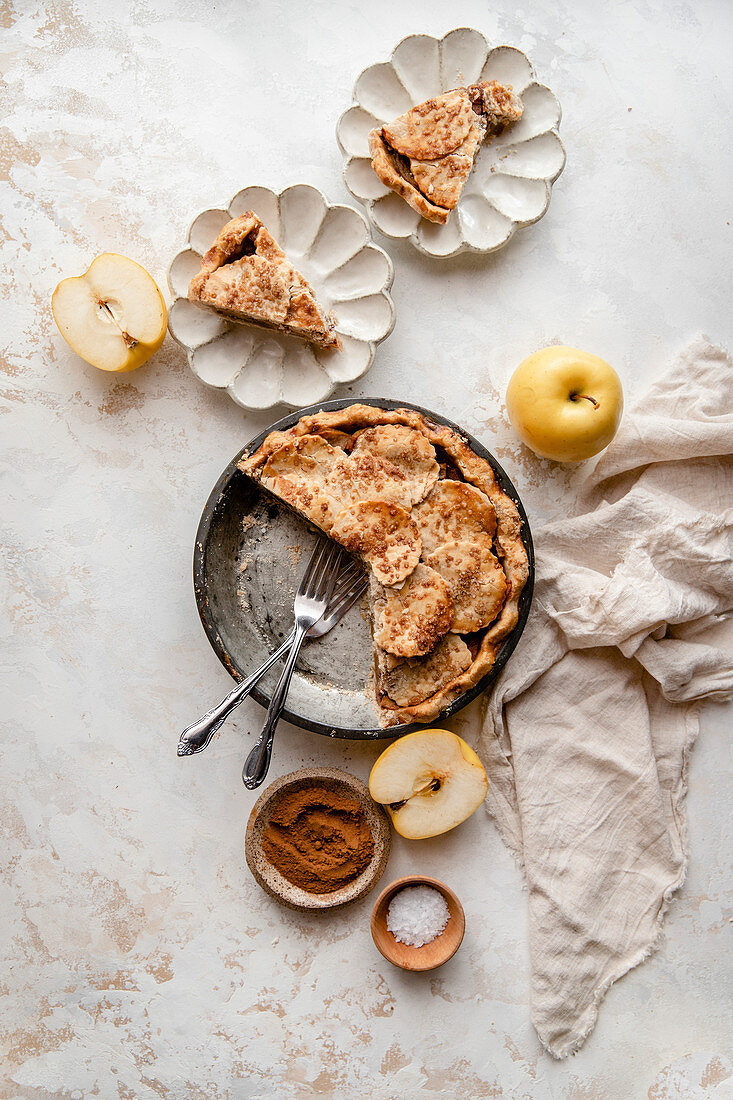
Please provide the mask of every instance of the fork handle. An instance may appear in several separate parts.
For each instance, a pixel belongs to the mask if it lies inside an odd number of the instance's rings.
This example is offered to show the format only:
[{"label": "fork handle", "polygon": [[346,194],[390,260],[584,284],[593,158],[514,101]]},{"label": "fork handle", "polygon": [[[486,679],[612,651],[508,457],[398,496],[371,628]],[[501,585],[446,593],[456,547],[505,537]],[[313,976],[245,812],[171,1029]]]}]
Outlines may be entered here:
[{"label": "fork handle", "polygon": [[307,628],[297,627],[295,637],[279,680],[271,699],[263,729],[257,742],[249,754],[243,767],[242,780],[247,789],[253,790],[260,786],[266,777],[269,768],[275,731],[284,706],[299,651],[306,636]]},{"label": "fork handle", "polygon": [[177,756],[187,756],[200,752],[206,748],[217,731],[229,715],[250,693],[252,689],[276,661],[280,659],[293,643],[296,633],[294,629],[278,649],[267,659],[259,669],[232,689],[221,702],[184,730],[180,737],[177,750]]}]

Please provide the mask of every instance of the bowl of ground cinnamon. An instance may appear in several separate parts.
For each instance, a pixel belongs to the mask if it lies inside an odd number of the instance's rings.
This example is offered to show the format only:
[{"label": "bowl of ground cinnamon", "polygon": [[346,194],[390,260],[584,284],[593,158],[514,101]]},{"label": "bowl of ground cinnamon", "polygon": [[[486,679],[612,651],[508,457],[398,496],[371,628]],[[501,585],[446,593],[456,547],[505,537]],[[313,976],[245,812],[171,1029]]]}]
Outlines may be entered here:
[{"label": "bowl of ground cinnamon", "polygon": [[365,896],[376,884],[386,868],[391,842],[389,819],[381,807],[373,801],[364,783],[344,771],[327,768],[308,768],[291,773],[273,782],[258,799],[251,812],[245,836],[245,854],[248,865],[258,884],[270,895],[291,908],[303,910],[324,910],[341,906]]}]

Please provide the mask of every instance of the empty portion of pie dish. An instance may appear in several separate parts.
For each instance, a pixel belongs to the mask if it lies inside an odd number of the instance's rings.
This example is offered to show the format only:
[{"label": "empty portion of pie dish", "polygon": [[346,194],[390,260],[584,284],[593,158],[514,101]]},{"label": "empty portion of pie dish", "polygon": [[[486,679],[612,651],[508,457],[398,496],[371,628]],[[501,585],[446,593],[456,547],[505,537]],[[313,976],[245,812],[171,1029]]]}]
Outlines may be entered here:
[{"label": "empty portion of pie dish", "polygon": [[415,409],[355,404],[303,416],[286,430],[270,432],[256,449],[240,458],[238,468],[288,507],[335,539],[364,562],[370,574],[369,607],[373,641],[375,695],[382,726],[431,721],[484,678],[491,669],[504,642],[518,623],[520,598],[530,572],[518,506],[504,490],[490,463],[472,450],[464,438],[449,426],[434,422]]},{"label": "empty portion of pie dish", "polygon": [[[168,278],[174,299],[169,312],[170,334],[186,349],[191,370],[207,385],[226,390],[236,402],[246,409],[263,409],[282,404],[298,407],[326,399],[337,384],[355,381],[370,368],[377,344],[392,332],[395,316],[390,290],[394,271],[388,255],[373,243],[365,217],[352,207],[329,203],[320,191],[308,185],[296,185],[277,193],[263,187],[248,187],[233,198],[227,209],[210,209],[199,215],[190,229],[188,246],[173,259]],[[249,230],[241,218],[252,221]],[[234,220],[234,230],[225,229]]]},{"label": "empty portion of pie dish", "polygon": [[[448,256],[467,249],[487,253],[504,245],[518,228],[540,219],[548,207],[552,184],[563,169],[566,154],[557,132],[562,112],[553,92],[535,80],[531,63],[521,51],[504,45],[490,49],[484,36],[476,30],[461,27],[439,40],[426,35],[412,35],[398,44],[388,62],[371,66],[360,75],[354,88],[354,104],[340,118],[336,132],[344,157],[344,179],[351,193],[366,205],[371,221],[385,236],[409,240],[421,251],[434,256]],[[450,140],[440,142],[448,161],[436,167],[435,158],[396,152],[411,163],[391,163],[397,179],[406,179],[401,167],[407,167],[407,183],[430,201],[426,186],[441,176],[456,201],[443,225],[406,202],[402,186],[379,171],[379,156],[374,166],[375,142],[369,136],[389,129],[425,102],[467,91],[483,83],[509,89],[522,106],[520,119],[514,106],[499,128],[491,123],[492,105],[486,104],[487,133],[472,152],[469,133],[460,140],[468,145],[449,151]],[[419,182],[415,177],[411,162],[418,161]]]}]

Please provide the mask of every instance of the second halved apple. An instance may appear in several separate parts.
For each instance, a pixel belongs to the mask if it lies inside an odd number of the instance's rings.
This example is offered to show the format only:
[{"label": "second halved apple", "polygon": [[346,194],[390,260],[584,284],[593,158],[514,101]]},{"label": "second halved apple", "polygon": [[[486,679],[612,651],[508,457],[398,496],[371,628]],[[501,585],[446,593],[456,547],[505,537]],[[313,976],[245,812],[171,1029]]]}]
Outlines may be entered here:
[{"label": "second halved apple", "polygon": [[65,279],[57,286],[52,298],[52,311],[60,333],[72,349],[90,364],[104,371],[125,372],[133,370],[145,363],[162,344],[167,327],[167,312],[164,300],[155,282],[146,270],[129,258],[111,253],[104,253],[96,258],[83,275]]},{"label": "second halved apple", "polygon": [[441,834],[455,827],[472,814],[482,802],[488,789],[487,775],[476,754],[464,740],[447,730],[430,729],[407,734],[387,748],[375,762],[369,779],[369,789],[372,797],[387,808],[397,832],[407,839],[422,839]]}]

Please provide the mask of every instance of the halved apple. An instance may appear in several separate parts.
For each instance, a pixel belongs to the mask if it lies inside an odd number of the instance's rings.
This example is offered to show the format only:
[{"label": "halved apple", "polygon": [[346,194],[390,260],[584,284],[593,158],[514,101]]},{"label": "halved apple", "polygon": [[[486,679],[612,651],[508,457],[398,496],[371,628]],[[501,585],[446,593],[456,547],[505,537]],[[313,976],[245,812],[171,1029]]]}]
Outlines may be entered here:
[{"label": "halved apple", "polygon": [[133,260],[113,253],[104,253],[97,257],[82,276],[64,279],[55,289],[51,302],[53,315],[62,336],[73,350],[90,364],[105,371],[126,372],[142,366],[162,344],[167,327],[167,308],[157,285],[148,272]]},{"label": "halved apple", "polygon": [[408,734],[393,743],[379,756],[372,769],[369,782],[370,794],[374,800],[386,806],[396,831],[406,839],[423,839],[449,831],[470,816],[484,800],[488,787],[487,775],[477,755],[464,740],[449,731],[438,729],[427,729]]}]

